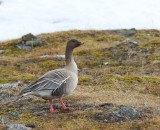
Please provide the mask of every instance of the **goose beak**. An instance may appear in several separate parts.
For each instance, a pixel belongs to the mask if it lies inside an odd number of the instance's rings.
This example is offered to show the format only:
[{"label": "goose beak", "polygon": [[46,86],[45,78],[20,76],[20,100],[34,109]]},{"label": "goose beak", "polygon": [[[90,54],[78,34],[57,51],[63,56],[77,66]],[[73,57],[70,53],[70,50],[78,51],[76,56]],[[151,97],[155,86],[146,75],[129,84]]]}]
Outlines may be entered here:
[{"label": "goose beak", "polygon": [[83,46],[84,44],[85,43],[80,43],[80,46]]}]

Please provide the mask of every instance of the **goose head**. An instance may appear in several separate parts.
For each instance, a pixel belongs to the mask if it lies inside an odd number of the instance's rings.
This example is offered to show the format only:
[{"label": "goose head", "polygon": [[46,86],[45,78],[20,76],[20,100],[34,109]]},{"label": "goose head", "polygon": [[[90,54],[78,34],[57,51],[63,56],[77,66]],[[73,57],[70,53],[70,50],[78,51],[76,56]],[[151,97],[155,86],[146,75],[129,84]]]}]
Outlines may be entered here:
[{"label": "goose head", "polygon": [[79,42],[78,40],[72,39],[73,40],[69,40],[67,43],[67,49],[73,49],[80,46],[84,44],[84,43]]}]

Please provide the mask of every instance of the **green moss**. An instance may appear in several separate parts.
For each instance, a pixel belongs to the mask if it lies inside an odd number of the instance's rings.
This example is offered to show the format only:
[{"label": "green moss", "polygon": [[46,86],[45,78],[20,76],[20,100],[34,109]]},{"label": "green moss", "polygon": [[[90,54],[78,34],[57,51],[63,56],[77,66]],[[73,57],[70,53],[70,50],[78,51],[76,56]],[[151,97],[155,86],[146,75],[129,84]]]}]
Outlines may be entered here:
[{"label": "green moss", "polygon": [[84,50],[80,50],[75,53],[77,55],[82,56],[86,55],[90,55],[90,50],[86,49],[82,49]]},{"label": "green moss", "polygon": [[44,123],[42,118],[40,117],[38,117],[34,115],[31,113],[24,113],[20,114],[20,119],[16,121],[21,124],[34,124],[37,125],[35,124],[40,125],[42,123]]},{"label": "green moss", "polygon": [[43,60],[38,63],[40,66],[40,67],[50,69],[48,70],[54,69],[59,67],[59,62],[53,60],[53,59],[49,59],[47,60]]},{"label": "green moss", "polygon": [[6,83],[10,81],[6,78],[0,78],[0,84]]},{"label": "green moss", "polygon": [[79,77],[79,81],[81,85],[83,84],[84,85],[88,85],[92,83],[92,77],[89,75],[80,75]]},{"label": "green moss", "polygon": [[119,66],[121,64],[119,62],[115,61],[110,61],[112,62],[108,62],[108,66]]},{"label": "green moss", "polygon": [[104,53],[99,51],[96,51],[91,54],[95,57],[100,57],[104,56]]},{"label": "green moss", "polygon": [[9,49],[4,50],[2,54],[7,56],[10,55],[16,56],[19,55],[23,54],[25,51],[17,48],[12,47]]},{"label": "green moss", "polygon": [[20,116],[20,118],[27,118],[28,119],[33,117],[33,114],[29,113],[22,113]]},{"label": "green moss", "polygon": [[135,76],[131,75],[129,76],[121,76],[117,78],[118,80],[127,82],[128,83],[145,83],[146,84],[151,83],[155,84],[160,83],[160,78],[158,77],[144,76]]},{"label": "green moss", "polygon": [[[29,73],[25,73],[25,74],[18,77],[20,81],[21,80],[28,82],[26,81],[32,81],[37,78],[38,78],[38,75],[31,74]],[[21,77],[21,78],[20,79],[20,77]]]}]

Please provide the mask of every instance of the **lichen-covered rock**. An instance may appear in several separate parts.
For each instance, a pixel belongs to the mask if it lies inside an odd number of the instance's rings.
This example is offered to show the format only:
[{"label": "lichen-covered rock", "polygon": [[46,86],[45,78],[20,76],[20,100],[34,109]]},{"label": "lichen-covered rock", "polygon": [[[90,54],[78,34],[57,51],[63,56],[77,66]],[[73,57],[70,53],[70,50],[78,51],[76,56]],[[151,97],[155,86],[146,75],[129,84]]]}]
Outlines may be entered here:
[{"label": "lichen-covered rock", "polygon": [[6,126],[6,130],[31,130],[31,128],[24,126],[26,125],[18,124],[10,124]]},{"label": "lichen-covered rock", "polygon": [[30,41],[34,39],[36,39],[36,35],[35,37],[34,35],[30,33],[28,34],[27,34],[23,36],[22,35],[22,39],[21,37],[22,41]]},{"label": "lichen-covered rock", "polygon": [[138,32],[137,31],[135,28],[130,28],[132,29],[125,30],[122,32],[121,33],[122,36],[128,36],[126,37],[134,35]]},{"label": "lichen-covered rock", "polygon": [[39,46],[43,44],[43,41],[40,39],[35,39],[27,41],[26,41],[25,45],[28,46]]},{"label": "lichen-covered rock", "polygon": [[119,106],[117,109],[106,114],[102,115],[96,115],[95,118],[102,121],[106,122],[110,122],[110,123],[123,121],[128,120],[137,119],[141,118],[141,114],[140,111],[135,108],[126,106]]},{"label": "lichen-covered rock", "polygon": [[18,111],[10,111],[8,115],[10,119],[14,119],[19,118],[20,115]]},{"label": "lichen-covered rock", "polygon": [[138,42],[135,41],[131,39],[128,38],[122,41],[122,42],[126,44],[128,44],[128,46],[132,48],[136,48],[138,46]]},{"label": "lichen-covered rock", "polygon": [[65,55],[55,55],[54,58],[58,60],[65,60]]},{"label": "lichen-covered rock", "polygon": [[19,43],[15,45],[17,48],[29,51],[30,50],[33,48],[31,47],[40,46],[45,43],[44,42],[44,41],[41,40],[43,39],[38,38],[32,34],[30,33],[28,34],[27,34],[23,36],[22,37]]},{"label": "lichen-covered rock", "polygon": [[9,118],[6,116],[0,116],[0,124],[9,124],[11,122]]},{"label": "lichen-covered rock", "polygon": [[10,83],[0,84],[0,89],[13,88],[17,88],[19,86],[23,85],[23,82],[21,81],[17,81],[19,82]]},{"label": "lichen-covered rock", "polygon": [[5,100],[10,98],[11,96],[9,93],[5,92],[0,92],[0,101]]}]

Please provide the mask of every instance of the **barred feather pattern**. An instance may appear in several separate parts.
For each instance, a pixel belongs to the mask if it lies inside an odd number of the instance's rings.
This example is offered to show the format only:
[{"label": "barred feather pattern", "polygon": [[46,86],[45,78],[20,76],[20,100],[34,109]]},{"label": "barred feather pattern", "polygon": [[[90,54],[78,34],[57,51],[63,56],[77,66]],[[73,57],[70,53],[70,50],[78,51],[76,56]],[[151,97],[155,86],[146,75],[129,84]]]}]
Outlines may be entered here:
[{"label": "barred feather pattern", "polygon": [[71,78],[72,79],[70,75],[65,71],[67,70],[61,69],[57,69],[59,70],[54,70],[50,71],[34,82],[29,85],[28,87],[23,90],[21,94],[23,95],[24,94],[32,92],[32,93],[37,92],[48,90],[51,91],[51,95],[54,97],[60,97],[67,93],[67,89],[71,82]]}]

